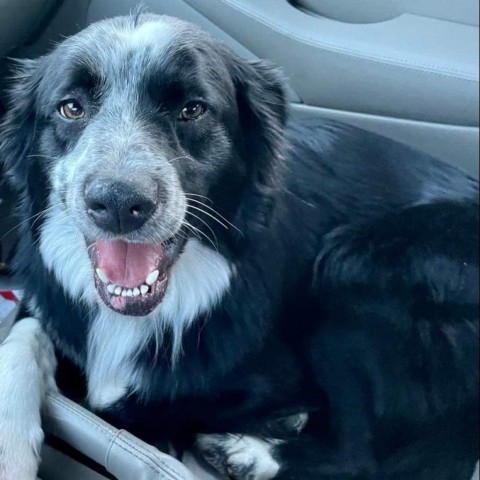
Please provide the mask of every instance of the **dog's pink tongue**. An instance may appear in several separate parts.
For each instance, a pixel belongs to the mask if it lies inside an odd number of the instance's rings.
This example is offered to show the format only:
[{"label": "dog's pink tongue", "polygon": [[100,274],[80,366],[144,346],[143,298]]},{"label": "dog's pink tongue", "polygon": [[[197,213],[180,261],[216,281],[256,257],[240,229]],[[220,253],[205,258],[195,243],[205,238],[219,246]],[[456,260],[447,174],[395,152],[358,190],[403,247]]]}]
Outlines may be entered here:
[{"label": "dog's pink tongue", "polygon": [[132,288],[144,284],[146,278],[149,273],[157,269],[164,253],[161,245],[155,244],[128,243],[122,240],[106,241],[95,241],[95,246],[97,253],[97,266],[103,270],[110,282],[123,287]]}]

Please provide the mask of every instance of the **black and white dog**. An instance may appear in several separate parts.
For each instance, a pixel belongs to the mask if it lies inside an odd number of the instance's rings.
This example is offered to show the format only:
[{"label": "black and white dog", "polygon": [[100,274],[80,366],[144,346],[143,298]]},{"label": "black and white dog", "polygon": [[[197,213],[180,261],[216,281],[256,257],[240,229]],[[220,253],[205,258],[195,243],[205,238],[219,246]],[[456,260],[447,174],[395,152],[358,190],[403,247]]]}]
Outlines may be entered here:
[{"label": "black and white dog", "polygon": [[478,454],[478,214],[477,183],[465,174],[386,138],[335,123],[288,119],[283,78],[265,62],[246,63],[195,26],[172,18],[145,14],[100,21],[60,44],[53,52],[37,60],[21,62],[1,131],[0,155],[11,183],[19,194],[20,238],[13,267],[24,285],[30,318],[19,319],[0,351],[0,479],[34,480],[41,437],[40,411],[47,391],[55,388],[55,356],[59,363],[57,382],[74,383],[64,365],[85,375],[87,404],[111,422],[158,446],[169,440],[179,447],[193,448],[221,473],[237,479],[470,479]]}]

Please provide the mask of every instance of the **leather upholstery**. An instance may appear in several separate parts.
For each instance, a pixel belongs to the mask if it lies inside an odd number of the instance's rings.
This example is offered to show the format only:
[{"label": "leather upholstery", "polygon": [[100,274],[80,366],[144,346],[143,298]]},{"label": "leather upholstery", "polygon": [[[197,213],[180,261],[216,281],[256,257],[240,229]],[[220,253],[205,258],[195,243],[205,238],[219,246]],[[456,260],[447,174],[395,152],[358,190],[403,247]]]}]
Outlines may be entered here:
[{"label": "leather upholstery", "polygon": [[[44,421],[45,430],[65,441],[77,450],[101,465],[118,480],[194,480],[193,476],[184,465],[172,457],[143,442],[124,430],[116,429],[79,405],[60,395],[49,395]],[[65,480],[74,480],[69,473],[65,472]],[[90,480],[83,477],[81,480]]]}]

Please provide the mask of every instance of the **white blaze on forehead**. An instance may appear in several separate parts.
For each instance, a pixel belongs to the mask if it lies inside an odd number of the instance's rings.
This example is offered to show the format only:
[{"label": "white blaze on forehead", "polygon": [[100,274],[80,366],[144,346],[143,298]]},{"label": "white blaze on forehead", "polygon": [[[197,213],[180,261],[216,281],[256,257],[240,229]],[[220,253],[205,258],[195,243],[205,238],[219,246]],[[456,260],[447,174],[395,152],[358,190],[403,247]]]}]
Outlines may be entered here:
[{"label": "white blaze on forehead", "polygon": [[151,60],[161,59],[167,50],[186,29],[187,23],[174,18],[154,15],[148,15],[148,18],[142,19],[136,23],[133,18],[124,17],[109,19],[94,23],[82,31],[63,42],[58,48],[66,58],[75,64],[82,64],[106,80],[115,80],[111,74],[117,69],[126,69],[129,75],[123,78],[131,81],[136,76],[129,63],[133,60],[133,64],[142,65],[145,69],[152,65]]},{"label": "white blaze on forehead", "polygon": [[176,35],[177,31],[173,26],[161,21],[149,21],[136,27],[118,29],[109,39],[110,45],[100,54],[103,58],[97,66],[102,72],[106,83],[115,93],[116,100],[127,97],[135,104],[138,93],[137,84],[142,83],[145,77],[166,54]]},{"label": "white blaze on forehead", "polygon": [[[113,35],[110,35],[110,31],[106,31],[111,43],[108,48],[104,50],[104,55],[106,54],[104,61],[106,65],[113,63],[114,67],[126,67],[125,58],[132,55],[131,60],[144,68],[152,64],[152,60],[160,59],[174,42],[182,28],[181,23],[172,19],[169,21],[160,17],[159,18],[146,21],[136,26],[133,23],[127,26],[123,25],[115,30]],[[136,73],[145,74],[145,70],[134,72],[129,72],[133,75]],[[144,60],[147,59],[147,63],[143,65]]]},{"label": "white blaze on forehead", "polygon": [[147,21],[129,31],[125,30],[124,32],[126,43],[129,47],[143,47],[147,45],[153,45],[162,47],[170,45],[178,31],[178,24],[160,19]]}]

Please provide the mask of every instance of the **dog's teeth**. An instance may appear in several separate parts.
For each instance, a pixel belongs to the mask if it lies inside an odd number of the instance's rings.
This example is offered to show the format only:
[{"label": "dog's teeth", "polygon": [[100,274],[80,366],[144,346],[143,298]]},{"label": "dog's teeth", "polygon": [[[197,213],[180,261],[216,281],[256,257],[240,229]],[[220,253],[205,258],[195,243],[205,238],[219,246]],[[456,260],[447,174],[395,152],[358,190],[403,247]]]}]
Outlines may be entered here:
[{"label": "dog's teeth", "polygon": [[108,284],[110,285],[107,285],[107,291],[111,294],[113,294],[115,290],[116,286],[117,285],[112,284]]},{"label": "dog's teeth", "polygon": [[128,289],[126,292],[128,297],[132,297],[133,296],[133,292],[132,289]]},{"label": "dog's teeth", "polygon": [[116,286],[114,291],[115,295],[121,295],[122,292],[122,288],[118,286]]},{"label": "dog's teeth", "polygon": [[135,287],[132,292],[133,294],[133,296],[137,296],[140,295],[140,289],[136,287]]},{"label": "dog's teeth", "polygon": [[144,295],[148,292],[149,288],[147,285],[141,285],[140,287],[140,291],[142,295]]},{"label": "dog's teeth", "polygon": [[104,283],[108,283],[108,278],[104,271],[100,268],[97,268],[96,271],[96,273],[100,280]]},{"label": "dog's teeth", "polygon": [[125,290],[122,290],[121,295],[122,297],[126,297],[127,295],[127,289],[123,289]]},{"label": "dog's teeth", "polygon": [[159,270],[157,269],[148,274],[146,278],[146,282],[144,282],[148,285],[151,285],[158,279],[159,275]]}]

